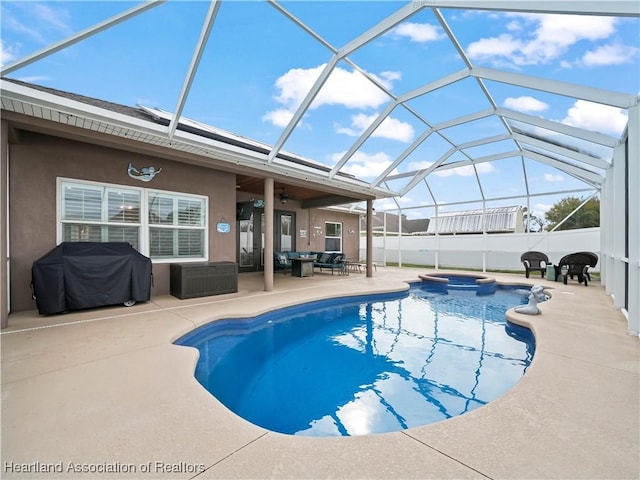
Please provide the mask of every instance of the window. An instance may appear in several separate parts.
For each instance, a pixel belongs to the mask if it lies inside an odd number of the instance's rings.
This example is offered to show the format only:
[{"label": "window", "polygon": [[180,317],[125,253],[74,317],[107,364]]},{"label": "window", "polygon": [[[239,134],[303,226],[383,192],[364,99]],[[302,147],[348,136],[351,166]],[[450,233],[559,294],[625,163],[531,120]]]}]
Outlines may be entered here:
[{"label": "window", "polygon": [[97,242],[112,241],[129,242],[134,248],[139,249],[139,235],[141,223],[140,213],[141,195],[139,191],[91,184],[68,182],[64,181],[62,185],[62,206],[61,211],[62,241],[92,241]]},{"label": "window", "polygon": [[142,253],[155,260],[182,259],[207,259],[207,226],[208,206],[206,197],[186,194],[73,180],[59,179],[58,184],[59,223],[60,228],[58,238],[62,241],[126,241]]},{"label": "window", "polygon": [[205,227],[205,202],[203,198],[187,197],[177,194],[171,194],[163,192],[152,191],[148,193],[149,229],[149,248],[151,258],[197,258],[205,256],[204,247]]},{"label": "window", "polygon": [[280,214],[280,238],[279,251],[284,252],[293,250],[293,241],[294,237],[293,232],[293,215],[287,214]]},{"label": "window", "polygon": [[342,224],[333,222],[325,222],[325,251],[330,252],[342,252]]}]

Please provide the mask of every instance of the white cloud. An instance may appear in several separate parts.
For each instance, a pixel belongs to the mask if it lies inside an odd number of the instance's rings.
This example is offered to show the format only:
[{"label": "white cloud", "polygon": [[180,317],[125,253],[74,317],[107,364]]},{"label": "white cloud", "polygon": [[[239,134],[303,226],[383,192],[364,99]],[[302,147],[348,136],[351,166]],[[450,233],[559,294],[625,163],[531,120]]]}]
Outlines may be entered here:
[{"label": "white cloud", "polygon": [[32,12],[38,19],[47,23],[52,28],[61,31],[72,32],[69,24],[71,17],[67,10],[60,8],[53,8],[51,5],[43,3],[34,3],[32,6]]},{"label": "white cloud", "polygon": [[286,109],[277,109],[266,113],[262,118],[263,121],[268,121],[274,125],[282,128],[286,127],[295,113]]},{"label": "white cloud", "polygon": [[434,162],[424,161],[413,161],[408,163],[408,167],[409,171],[416,171],[425,170],[429,168],[433,163]]},{"label": "white cloud", "polygon": [[567,115],[561,122],[571,126],[578,127],[597,132],[616,135],[621,135],[627,123],[627,116],[626,112],[618,108],[594,103],[583,100],[577,100],[572,107],[568,110]]},{"label": "white cloud", "polygon": [[[46,41],[38,28],[34,28],[26,25],[15,16],[6,13],[6,9],[2,11],[3,17],[3,28],[8,31],[11,31],[32,39],[41,44],[45,44]],[[39,24],[35,21],[33,21],[34,26]]]},{"label": "white cloud", "polygon": [[617,44],[610,44],[608,45],[603,45],[591,51],[586,52],[582,59],[582,63],[587,66],[617,65],[632,62],[633,60],[638,54],[639,48]]},{"label": "white cloud", "polygon": [[[370,136],[390,139],[405,142],[409,142],[413,139],[415,132],[411,125],[391,117],[387,117],[383,121]],[[370,126],[377,117],[377,115],[368,115],[361,113],[351,116],[351,128],[337,126],[335,131],[352,136],[359,136]]]},{"label": "white cloud", "polygon": [[46,38],[50,33],[58,37],[61,35],[66,36],[70,35],[74,32],[70,25],[71,17],[67,9],[54,7],[50,4],[46,3],[30,2],[15,2],[11,11],[7,8],[2,10],[3,18],[3,28],[24,35],[41,44],[46,44],[50,41]]},{"label": "white cloud", "polygon": [[515,31],[519,31],[522,30],[522,26],[519,22],[515,21],[511,21],[513,22],[509,22],[506,26],[507,30]]},{"label": "white cloud", "polygon": [[559,174],[553,174],[546,173],[544,176],[545,181],[550,182],[560,182],[564,181],[564,176]]},{"label": "white cloud", "polygon": [[533,205],[532,210],[533,210],[533,214],[540,218],[544,218],[546,214],[553,206],[554,205],[547,204],[543,204],[540,203]]},{"label": "white cloud", "polygon": [[424,43],[437,40],[444,38],[444,35],[440,28],[434,25],[423,23],[404,22],[392,29],[388,34],[396,38],[401,37],[407,37],[411,42]]},{"label": "white cloud", "polygon": [[514,56],[516,52],[520,51],[522,48],[522,43],[511,35],[507,34],[503,34],[499,36],[491,38],[484,38],[470,44],[467,48],[467,53],[470,58],[474,60],[479,60],[490,59],[493,57],[503,57],[510,58]]},{"label": "white cloud", "polygon": [[477,171],[478,169],[478,173],[492,173],[497,171],[497,170],[495,166],[492,162],[485,162],[483,163],[478,163],[476,166]]},{"label": "white cloud", "polygon": [[540,112],[548,109],[549,105],[532,97],[528,96],[522,96],[517,98],[513,97],[506,98],[503,104],[506,107],[517,111],[526,112]]},{"label": "white cloud", "polygon": [[399,204],[406,205],[410,205],[414,206],[416,203],[416,199],[406,196],[403,196],[399,197],[395,197],[395,198]]},{"label": "white cloud", "polygon": [[[355,175],[358,178],[374,178],[383,173],[385,169],[391,165],[392,161],[390,157],[385,152],[380,152],[373,154],[367,154],[363,152],[356,152],[343,167],[341,170],[347,173]],[[331,161],[336,164],[344,155],[346,151],[331,154]]]},{"label": "white cloud", "polygon": [[13,62],[18,58],[18,48],[11,45],[6,45],[0,38],[0,66],[4,66]]},{"label": "white cloud", "polygon": [[[393,200],[389,199],[383,199],[376,202],[375,209],[380,212],[389,212],[393,213],[393,210],[396,210],[398,207],[396,203]],[[380,216],[383,213],[379,213]]]},{"label": "white cloud", "polygon": [[[10,6],[3,5],[1,14],[3,18],[2,27],[4,31],[14,33],[24,40],[28,39],[44,45],[51,43],[50,38],[72,35],[73,30],[70,26],[71,16],[66,9],[44,3],[32,2],[12,2]],[[0,39],[0,66],[4,67],[19,59],[22,55],[20,51],[24,46],[20,43],[7,44]],[[49,78],[40,76],[30,78]],[[29,81],[24,77],[20,77],[24,81]]]},{"label": "white cloud", "polygon": [[[375,206],[376,210],[383,211],[392,212],[398,208],[398,203],[401,206],[413,206],[416,204],[416,200],[406,196],[401,197],[387,198],[376,201]],[[408,210],[403,212],[409,219],[409,212],[412,212],[414,210]],[[416,218],[422,218],[421,216]]]},{"label": "white cloud", "polygon": [[417,220],[419,219],[430,218],[424,214],[424,212],[412,210],[407,210],[403,212],[408,220]]},{"label": "white cloud", "polygon": [[401,72],[393,71],[384,71],[379,74],[379,78],[380,77],[384,79],[390,84],[394,81],[400,80],[402,77]]},{"label": "white cloud", "polygon": [[616,19],[611,17],[535,14],[507,14],[513,19],[508,25],[509,33],[504,33],[496,37],[483,38],[470,44],[467,48],[467,53],[472,60],[483,60],[497,62],[509,62],[517,66],[539,64],[547,64],[565,54],[570,47],[578,42],[583,40],[594,41],[606,39],[615,33]]},{"label": "white cloud", "polygon": [[[472,165],[467,165],[463,166],[439,171],[437,169],[432,174],[442,177],[454,176],[454,175],[466,177],[473,176],[474,172]],[[425,170],[432,166],[433,162],[422,161],[409,162],[408,167],[410,171],[416,171]],[[479,174],[486,173],[491,173],[497,170],[491,162],[476,163],[476,168]]]},{"label": "white cloud", "polygon": [[[357,71],[348,71],[337,66],[332,72],[312,104],[311,109],[317,108],[323,105],[342,105],[348,108],[376,108],[390,100],[388,96],[365,77]],[[297,108],[305,97],[326,65],[321,65],[315,68],[305,69],[291,69],[276,80],[276,86],[280,92],[276,97],[277,102],[290,107]],[[385,77],[375,77],[386,87],[391,89],[393,75],[389,72],[385,72]]]},{"label": "white cloud", "polygon": [[334,122],[334,127],[336,132],[342,134],[355,137],[356,136],[360,135],[361,132],[352,128],[348,127],[343,127],[339,124]]},{"label": "white cloud", "polygon": [[[475,173],[472,165],[468,165],[459,167],[440,171],[436,170],[434,174],[441,177],[445,177],[457,175],[459,176],[468,177],[473,176]],[[496,169],[492,162],[485,162],[477,164],[476,163],[476,167],[478,174],[489,173],[496,171]]]},{"label": "white cloud", "polygon": [[523,16],[539,23],[536,33],[536,39],[543,44],[571,45],[581,40],[589,40],[594,41],[609,37],[615,32],[615,27],[616,19],[612,17],[605,17],[581,15],[544,15],[526,14]]},{"label": "white cloud", "polygon": [[[324,105],[339,105],[352,109],[374,109],[391,100],[389,96],[375,85],[363,75],[356,71],[350,71],[337,67],[332,72],[327,80],[310,106],[310,111]],[[299,106],[325,67],[324,64],[317,67],[307,69],[297,68],[291,69],[276,80],[275,85],[278,90],[275,100],[283,107],[264,114],[263,119],[272,122],[282,120],[284,111],[294,112]],[[386,71],[378,75],[371,74],[383,85],[390,90],[393,86],[393,82],[401,78],[399,72]]]}]

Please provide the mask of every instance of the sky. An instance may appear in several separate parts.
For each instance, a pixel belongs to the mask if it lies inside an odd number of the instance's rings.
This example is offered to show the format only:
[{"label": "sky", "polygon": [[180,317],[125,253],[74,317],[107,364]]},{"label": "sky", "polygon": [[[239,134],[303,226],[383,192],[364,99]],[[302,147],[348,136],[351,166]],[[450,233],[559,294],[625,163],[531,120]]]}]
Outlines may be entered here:
[{"label": "sky", "polygon": [[[365,2],[313,1],[280,2],[281,6],[324,41],[318,40],[269,3],[258,1],[226,1],[221,4],[182,114],[187,117],[273,146],[333,53],[409,2],[369,1]],[[634,95],[640,92],[640,19],[439,9],[442,16],[472,65]],[[131,106],[141,105],[174,111],[210,3],[203,1],[169,1],[74,45],[11,73],[8,77]],[[338,64],[282,149],[327,165],[334,166],[390,102],[389,93],[398,96],[467,68],[433,11],[427,7],[356,50]],[[482,208],[481,198],[486,198],[486,208],[527,204],[526,193],[531,193],[530,208],[539,217],[567,193],[584,199],[593,193],[593,187],[553,167],[515,155],[501,160],[445,170],[432,174],[401,198],[376,201],[377,211],[401,209],[410,218],[432,217],[436,201],[442,210],[453,211]],[[447,120],[489,109],[491,104],[474,79],[467,78],[398,105],[341,170],[371,182],[429,128]],[[3,67],[135,6],[138,2],[65,1],[1,1],[0,6],[0,61]],[[497,106],[619,138],[628,122],[626,110],[487,80],[483,83]],[[494,116],[431,133],[392,173],[399,174],[428,168],[454,145],[506,133],[504,125]],[[513,151],[516,144],[510,139],[455,152],[446,163]],[[572,143],[567,137],[514,121],[512,127],[564,144]],[[612,150],[589,143],[575,146],[610,162]],[[400,192],[411,177],[390,181],[386,186]],[[370,76],[363,76],[352,63]]]}]

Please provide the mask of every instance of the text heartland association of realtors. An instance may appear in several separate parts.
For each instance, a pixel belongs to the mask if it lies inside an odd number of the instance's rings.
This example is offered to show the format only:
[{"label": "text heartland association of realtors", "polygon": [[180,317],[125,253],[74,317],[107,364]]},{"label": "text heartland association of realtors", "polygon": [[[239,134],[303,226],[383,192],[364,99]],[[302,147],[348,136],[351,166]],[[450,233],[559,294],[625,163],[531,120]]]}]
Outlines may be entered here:
[{"label": "text heartland association of realtors", "polygon": [[200,473],[204,472],[206,468],[204,464],[189,463],[185,462],[169,463],[158,461],[151,461],[138,464],[131,463],[111,462],[86,463],[72,462],[58,462],[50,463],[42,462],[18,463],[10,461],[5,461],[3,465],[3,473],[99,473],[143,473]]}]

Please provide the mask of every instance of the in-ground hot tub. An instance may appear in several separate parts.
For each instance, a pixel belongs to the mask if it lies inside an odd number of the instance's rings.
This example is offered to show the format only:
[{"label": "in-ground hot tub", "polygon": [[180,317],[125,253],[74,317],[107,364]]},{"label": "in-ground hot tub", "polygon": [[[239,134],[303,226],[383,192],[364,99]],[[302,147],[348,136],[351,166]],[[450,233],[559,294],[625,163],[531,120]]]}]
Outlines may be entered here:
[{"label": "in-ground hot tub", "polygon": [[489,277],[485,275],[480,275],[461,273],[430,273],[418,275],[423,283],[427,285],[435,291],[446,292],[449,290],[470,290],[475,291],[477,295],[486,295],[495,293],[497,286],[496,281],[493,277]]}]

